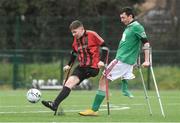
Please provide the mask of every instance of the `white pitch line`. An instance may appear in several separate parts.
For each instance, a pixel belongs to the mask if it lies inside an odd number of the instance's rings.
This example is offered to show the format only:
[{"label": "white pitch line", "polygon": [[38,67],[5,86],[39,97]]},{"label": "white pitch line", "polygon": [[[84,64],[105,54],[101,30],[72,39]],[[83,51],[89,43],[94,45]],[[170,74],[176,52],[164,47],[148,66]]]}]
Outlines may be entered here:
[{"label": "white pitch line", "polygon": [[[119,108],[112,108],[109,110],[126,110],[131,108],[129,107],[123,107]],[[108,109],[100,109],[100,111],[106,111]]]},{"label": "white pitch line", "polygon": [[0,114],[19,114],[24,113],[22,114],[27,113],[46,113],[51,111],[27,111],[17,112],[13,111],[11,112],[0,112]]},{"label": "white pitch line", "polygon": [[[0,106],[0,110],[2,108],[23,108],[21,107],[30,108],[39,108],[43,107],[40,105],[36,105],[34,104],[30,105],[32,104],[28,105],[22,105],[24,106],[20,105],[14,105]],[[138,106],[147,105],[144,103],[134,103],[130,104],[119,104],[113,105],[115,104],[110,104],[110,108],[116,108],[123,107],[134,106]],[[170,106],[175,106],[180,105],[180,103],[165,103],[165,105]],[[73,107],[79,107],[79,105],[70,105]],[[101,105],[101,107],[105,107],[108,105]],[[86,105],[80,105],[83,106],[88,106]],[[62,105],[65,106],[69,106],[67,105]]]},{"label": "white pitch line", "polygon": [[[22,114],[27,113],[49,113],[53,111],[24,111],[20,112],[12,111],[10,112],[0,112],[0,114],[11,114],[24,113]],[[117,108],[111,108],[111,110],[126,110],[131,108],[129,107],[121,107]],[[78,112],[83,110],[65,110],[65,112]],[[108,109],[100,109],[100,111],[105,111]]]}]

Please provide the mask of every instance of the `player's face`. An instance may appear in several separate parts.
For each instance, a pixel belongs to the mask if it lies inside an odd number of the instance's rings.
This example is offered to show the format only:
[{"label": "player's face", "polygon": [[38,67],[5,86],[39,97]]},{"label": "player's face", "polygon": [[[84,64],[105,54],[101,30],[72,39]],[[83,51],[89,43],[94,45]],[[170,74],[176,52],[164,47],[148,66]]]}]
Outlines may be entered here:
[{"label": "player's face", "polygon": [[72,29],[71,31],[73,36],[78,39],[82,36],[84,32],[84,28],[83,27],[79,27],[76,29]]},{"label": "player's face", "polygon": [[130,15],[128,16],[125,12],[121,14],[120,15],[121,22],[125,24],[126,25],[127,25],[131,22],[132,18],[132,15]]}]

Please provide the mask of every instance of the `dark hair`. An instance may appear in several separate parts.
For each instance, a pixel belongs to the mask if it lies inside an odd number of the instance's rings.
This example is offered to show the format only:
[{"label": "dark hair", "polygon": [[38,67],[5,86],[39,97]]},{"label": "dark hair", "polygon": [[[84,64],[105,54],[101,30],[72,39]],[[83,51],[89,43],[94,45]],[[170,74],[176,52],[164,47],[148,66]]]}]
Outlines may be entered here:
[{"label": "dark hair", "polygon": [[79,27],[83,27],[83,25],[81,21],[77,20],[76,20],[72,22],[69,27],[71,29],[69,30],[76,29]]},{"label": "dark hair", "polygon": [[126,14],[126,15],[130,16],[131,14],[134,19],[135,15],[135,14],[132,8],[130,7],[124,7],[123,9],[122,7],[120,14],[121,12],[121,14],[125,12]]}]

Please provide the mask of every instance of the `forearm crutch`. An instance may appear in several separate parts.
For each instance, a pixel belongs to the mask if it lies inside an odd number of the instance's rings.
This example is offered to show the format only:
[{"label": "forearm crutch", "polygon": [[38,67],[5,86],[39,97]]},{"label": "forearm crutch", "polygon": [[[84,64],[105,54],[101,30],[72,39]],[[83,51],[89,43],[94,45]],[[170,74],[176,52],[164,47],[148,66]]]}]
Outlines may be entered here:
[{"label": "forearm crutch", "polygon": [[153,81],[155,86],[156,92],[158,99],[161,111],[162,116],[165,117],[165,116],[162,104],[159,92],[157,85],[157,84],[154,73],[152,65],[152,50],[153,49],[149,48],[149,52],[150,56],[149,55],[150,59],[150,70],[152,75]]},{"label": "forearm crutch", "polygon": [[106,97],[107,107],[108,115],[110,115],[110,111],[109,100],[109,86],[108,79],[105,78],[106,84]]},{"label": "forearm crutch", "polygon": [[106,92],[106,97],[107,107],[108,115],[110,115],[110,111],[109,98],[109,83],[107,77],[106,78],[107,72],[106,74],[107,70],[106,72],[107,68],[106,70],[108,63],[109,53],[109,49],[107,52],[106,60],[105,63],[106,61],[105,66],[105,73],[104,78],[105,76],[104,80],[105,78]]},{"label": "forearm crutch", "polygon": [[141,67],[140,55],[139,57],[138,60],[138,67],[141,78],[144,90],[145,98],[145,99],[147,102],[148,107],[150,115],[152,116],[152,109],[150,103],[149,98],[145,84],[143,75]]}]

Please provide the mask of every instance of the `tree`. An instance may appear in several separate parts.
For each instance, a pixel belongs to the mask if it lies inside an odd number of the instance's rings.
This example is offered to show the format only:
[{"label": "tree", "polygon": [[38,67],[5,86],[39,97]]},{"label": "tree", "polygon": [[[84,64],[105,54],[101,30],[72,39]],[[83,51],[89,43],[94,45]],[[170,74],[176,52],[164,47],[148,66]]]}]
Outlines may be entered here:
[{"label": "tree", "polygon": [[[111,25],[111,27],[105,22],[104,26],[102,21],[108,21],[108,23],[113,23],[113,21],[119,22],[118,14],[119,10],[122,6],[132,6],[137,3],[141,3],[145,1],[143,0],[84,0],[0,0],[0,12],[1,18],[4,18],[3,23],[0,24],[2,28],[0,28],[1,40],[0,47],[4,49],[14,49],[16,44],[15,38],[15,28],[17,23],[16,18],[17,16],[20,17],[19,23],[21,24],[20,33],[20,37],[21,43],[20,48],[23,49],[66,49],[71,47],[71,42],[68,40],[72,40],[68,27],[70,22],[75,19],[80,19],[84,21],[87,27],[92,29],[96,29],[100,34],[105,35],[105,30],[109,29],[111,31],[110,34],[114,30],[119,30],[117,25]],[[109,36],[104,36],[104,39],[111,40],[107,38]],[[116,18],[111,20],[108,18],[112,18],[113,15]],[[115,36],[118,38],[112,40],[118,40],[119,36]],[[115,42],[112,44],[116,46]],[[104,20],[100,19],[105,18]]]}]

